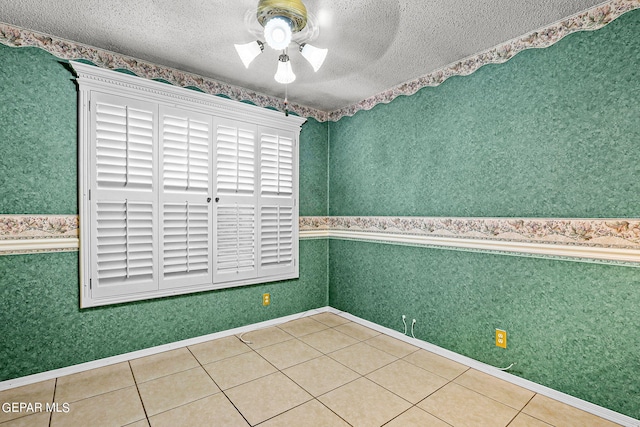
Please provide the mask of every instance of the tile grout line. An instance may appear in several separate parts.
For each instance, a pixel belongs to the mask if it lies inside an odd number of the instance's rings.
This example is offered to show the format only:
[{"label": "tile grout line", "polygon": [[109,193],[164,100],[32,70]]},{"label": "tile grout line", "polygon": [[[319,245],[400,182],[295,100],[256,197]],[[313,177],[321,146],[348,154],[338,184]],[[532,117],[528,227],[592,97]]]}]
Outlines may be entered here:
[{"label": "tile grout line", "polygon": [[[303,405],[311,401],[316,401],[348,425],[352,427],[354,426],[323,403],[319,398],[320,397],[351,383],[363,377],[363,376],[352,369],[345,366],[345,367],[359,376],[359,377],[332,389],[318,396],[316,396],[292,378],[287,375],[284,371],[280,370],[278,371],[281,373],[299,387],[312,396],[312,399],[273,417],[274,418],[290,411],[295,408]],[[333,360],[337,363],[341,364],[330,357],[329,357],[327,353],[308,344],[301,340],[300,337],[306,336],[325,331],[334,329],[335,328],[318,321],[316,321],[327,327],[325,329],[296,337],[294,338],[316,350],[321,353],[321,355],[286,368],[287,369],[324,357],[327,357],[331,360]],[[340,349],[334,350],[339,352]],[[352,345],[358,344],[357,343],[351,344]],[[342,333],[337,331],[335,332]],[[343,348],[350,347],[348,346]],[[262,422],[268,421],[266,420]]]},{"label": "tile grout line", "polygon": [[[359,377],[355,379],[326,392],[319,396],[315,396],[308,390],[291,378],[284,372],[267,359],[261,354],[257,350],[266,348],[280,344],[289,342],[295,339],[321,353],[320,355],[285,368],[288,369],[325,356],[329,358],[337,363],[342,364],[332,358],[326,353],[321,350],[314,347],[301,340],[300,338],[311,334],[333,329],[338,326],[352,322],[349,321],[333,327],[322,322],[312,319],[313,320],[327,327],[319,331],[314,332],[298,336],[295,336],[279,326],[289,322],[285,322],[273,326],[293,337],[294,338],[261,347],[257,349],[250,347],[255,353],[276,369],[277,372],[271,374],[280,373],[311,396],[311,399],[293,407],[266,420],[261,421],[258,425],[279,416],[307,403],[315,400],[333,413],[351,427],[352,425],[324,404],[324,403],[317,398],[322,396],[345,385],[364,377],[360,374],[352,369],[344,365],[343,366],[358,375]],[[343,333],[339,331],[335,331],[358,341],[357,342],[342,348],[345,348],[360,343],[359,339]],[[266,375],[244,383],[242,384],[246,384],[257,379],[266,377]],[[341,349],[334,350],[336,351],[343,350]],[[232,387],[233,389],[239,385]]]},{"label": "tile grout line", "polygon": [[[409,403],[410,406],[407,411],[416,405],[414,404],[403,397],[370,379],[366,377],[366,376],[400,360],[402,360],[402,358],[378,348],[366,342],[367,341],[384,334],[379,333],[371,337],[361,340],[361,339],[337,330],[335,328],[351,322],[347,322],[342,324],[327,328],[356,340],[357,342],[335,350],[328,353],[323,352],[316,348],[316,350],[321,351],[322,355],[328,357],[328,358],[355,373],[358,377],[332,389],[313,398],[349,425],[353,425],[336,413],[322,402],[319,397],[326,395],[338,389],[361,379],[367,380],[386,391]],[[363,375],[346,365],[330,356],[331,353],[334,353],[356,345],[361,343],[365,344],[373,349],[380,351],[396,359],[384,365],[379,367],[368,373]],[[293,379],[290,378],[290,379],[310,394],[312,394]],[[401,413],[384,423],[386,424],[406,411],[401,412]],[[416,350],[409,353],[410,354],[420,350],[418,347]],[[308,362],[308,360],[293,366],[295,366]],[[311,334],[301,335],[303,336],[312,335]],[[314,358],[310,360],[314,360],[318,358]],[[417,368],[422,369],[422,368],[416,366]],[[281,372],[285,375],[287,373]]]},{"label": "tile grout line", "polygon": [[[55,402],[55,397],[57,389],[57,383],[59,378],[57,377],[54,382],[54,389],[52,399],[52,403]],[[52,423],[53,415],[53,410],[49,415],[49,427],[51,427]]]},{"label": "tile grout line", "polygon": [[133,371],[130,361],[126,361],[134,381],[134,384],[142,406],[144,414],[148,424],[151,425],[151,423],[142,397],[139,389],[138,382]]},{"label": "tile grout line", "polygon": [[[239,409],[215,380],[200,361],[191,350],[187,345],[187,349],[196,360],[200,366],[220,391],[220,392],[227,400],[233,407],[237,412],[245,421],[250,427],[252,425],[249,421]],[[193,402],[204,399],[213,395],[210,395],[185,404],[180,406],[184,406]],[[236,336],[241,342],[243,341],[240,338]],[[247,352],[241,353],[242,354],[249,353]],[[235,357],[234,355],[230,357]]]},{"label": "tile grout line", "polygon": [[[526,406],[539,394],[534,392],[534,394],[525,404],[518,412],[518,413],[514,419],[521,414],[528,416],[546,424],[550,425],[551,427],[555,427],[555,425],[550,423],[546,420],[543,420],[537,417],[524,412],[523,411],[526,407]],[[512,420],[511,420],[507,427],[514,421]]]}]

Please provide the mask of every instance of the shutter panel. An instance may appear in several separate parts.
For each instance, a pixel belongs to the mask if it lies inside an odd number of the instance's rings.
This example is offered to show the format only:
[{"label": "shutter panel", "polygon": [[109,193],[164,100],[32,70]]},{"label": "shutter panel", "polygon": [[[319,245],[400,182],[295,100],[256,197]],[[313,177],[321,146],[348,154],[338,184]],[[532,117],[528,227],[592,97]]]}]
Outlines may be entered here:
[{"label": "shutter panel", "polygon": [[93,107],[89,125],[91,140],[90,186],[94,190],[90,202],[91,240],[90,257],[92,261],[91,286],[91,298],[102,298],[151,291],[157,288],[156,242],[155,237],[157,224],[156,217],[154,158],[154,127],[156,116],[154,105],[127,98],[99,93],[93,93],[91,102]]},{"label": "shutter panel", "polygon": [[261,157],[261,196],[291,196],[293,191],[293,137],[288,135],[284,135],[272,130],[267,130],[260,135]]},{"label": "shutter panel", "polygon": [[[185,202],[183,203],[164,203],[163,208],[163,275],[165,279],[174,278],[183,278],[187,276],[203,276],[208,279],[210,261],[209,260],[209,204],[205,203],[198,204]],[[181,285],[185,286],[196,284],[192,281],[185,281]]]},{"label": "shutter panel", "polygon": [[293,264],[293,208],[289,206],[261,206],[261,267],[270,267]]},{"label": "shutter panel", "polygon": [[162,225],[160,238],[161,252],[161,289],[203,285],[212,283],[211,262],[211,242],[212,204],[208,202],[210,181],[210,149],[211,121],[209,117],[190,111],[166,107],[161,107],[160,112],[161,192],[160,196]]},{"label": "shutter panel", "polygon": [[95,100],[95,113],[94,117],[97,183],[99,188],[138,188],[148,190],[152,190],[153,152],[153,129],[154,117],[152,106],[137,108],[130,103],[121,102],[116,98],[102,96],[103,99]]},{"label": "shutter panel", "polygon": [[255,186],[255,127],[250,125],[245,126],[240,122],[234,122],[221,120],[217,123],[216,132],[216,163],[218,195],[228,194],[239,195],[253,195]]},{"label": "shutter panel", "polygon": [[210,124],[205,116],[201,121],[191,119],[185,114],[181,117],[176,115],[162,114],[162,128],[161,141],[163,152],[163,187],[165,191],[186,191],[193,193],[208,194],[209,186],[209,142]]},{"label": "shutter panel", "polygon": [[216,276],[219,281],[239,280],[254,277],[256,273],[256,259],[255,206],[235,204],[236,205],[220,205],[217,210],[216,269]]},{"label": "shutter panel", "polygon": [[294,278],[297,271],[296,261],[298,253],[298,213],[295,199],[297,192],[297,180],[294,181],[296,160],[295,139],[293,133],[269,128],[260,128],[260,254],[260,276],[279,276],[286,275]]},{"label": "shutter panel", "polygon": [[257,225],[256,156],[257,126],[242,122],[216,118],[214,122],[216,149],[216,196],[220,199],[215,205],[216,212],[215,261],[215,273],[214,282],[218,283],[253,278],[257,277],[258,241]]}]

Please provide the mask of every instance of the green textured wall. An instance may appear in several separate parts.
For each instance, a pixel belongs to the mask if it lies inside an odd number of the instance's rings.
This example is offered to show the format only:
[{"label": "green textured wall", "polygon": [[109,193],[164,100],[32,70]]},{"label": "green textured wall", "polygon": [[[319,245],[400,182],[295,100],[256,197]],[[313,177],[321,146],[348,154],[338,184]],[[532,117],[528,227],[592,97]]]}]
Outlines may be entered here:
[{"label": "green textured wall", "polygon": [[436,88],[425,88],[410,97],[401,96],[388,104],[383,104],[330,124],[330,215],[498,216],[553,217],[640,217],[640,152],[637,148],[640,135],[640,10],[624,15],[599,31],[574,33],[549,48],[523,51],[506,63],[485,66],[469,76],[451,78]]},{"label": "green textured wall", "polygon": [[[550,48],[525,51],[505,64],[485,66],[470,76],[451,78],[439,87],[429,88],[330,124],[330,215],[612,217],[640,217],[640,149],[640,9],[623,16],[599,31],[572,34]],[[498,367],[517,362],[514,374],[640,419],[640,335],[640,269],[605,265],[347,241],[330,240],[330,306],[401,331],[401,314],[417,319],[417,337]],[[503,350],[494,347],[494,329],[503,328],[509,332],[509,349]]]},{"label": "green textured wall", "polygon": [[[194,337],[325,306],[328,302],[327,241],[302,241],[300,245],[300,280],[222,290],[79,311],[78,255],[74,253],[0,256],[0,381]],[[35,48],[12,48],[0,46],[0,214],[77,214],[77,91],[68,67],[48,53]],[[327,195],[327,124],[310,120],[302,129],[300,141],[300,215],[326,215]],[[262,307],[261,294],[271,292],[273,303],[268,307]]]},{"label": "green textured wall", "polygon": [[48,53],[36,48],[11,48],[0,44],[0,160],[0,214],[78,214],[77,197],[77,92],[67,65]]},{"label": "green textured wall", "polygon": [[299,179],[300,195],[300,216],[327,216],[328,210],[328,122],[319,122],[310,117],[302,127],[299,146],[300,158],[300,175]]}]

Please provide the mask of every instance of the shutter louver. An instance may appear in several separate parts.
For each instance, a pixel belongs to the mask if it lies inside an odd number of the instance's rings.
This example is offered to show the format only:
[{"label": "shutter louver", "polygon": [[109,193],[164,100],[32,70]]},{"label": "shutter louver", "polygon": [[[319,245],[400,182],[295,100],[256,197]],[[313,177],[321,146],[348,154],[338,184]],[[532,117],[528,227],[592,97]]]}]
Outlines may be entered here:
[{"label": "shutter louver", "polygon": [[165,277],[178,273],[183,274],[208,272],[209,263],[209,253],[208,249],[209,231],[209,219],[208,204],[193,204],[186,202],[182,204],[165,203],[163,207],[164,215],[163,231],[164,235],[163,260]]},{"label": "shutter louver", "polygon": [[163,148],[163,185],[165,190],[186,191],[207,194],[209,186],[209,123],[198,121],[187,118],[164,115],[163,120],[162,138]]},{"label": "shutter louver", "polygon": [[218,124],[216,131],[216,165],[218,194],[253,195],[255,186],[255,131],[238,126]]},{"label": "shutter louver", "polygon": [[109,102],[101,102],[96,102],[95,125],[96,149],[96,170],[98,186],[104,188],[135,188],[147,190],[151,190],[153,182],[153,112],[131,107],[125,104],[120,105]]},{"label": "shutter louver", "polygon": [[238,279],[255,275],[256,266],[255,206],[234,204],[235,205],[220,205],[217,211],[216,268],[217,276],[222,280]]},{"label": "shutter louver", "polygon": [[293,208],[288,206],[262,206],[261,211],[261,267],[268,267],[291,264],[293,260],[293,236],[294,232],[293,225]]},{"label": "shutter louver", "polygon": [[94,291],[97,296],[105,296],[138,292],[141,288],[155,287],[154,271],[153,206],[150,202],[125,201],[112,201],[98,202],[96,209],[96,250],[97,266],[95,272],[97,281],[97,285]]},{"label": "shutter louver", "polygon": [[261,152],[260,162],[261,164],[261,196],[284,196],[291,197],[293,189],[293,139],[282,135],[267,133],[262,133],[260,138]]}]

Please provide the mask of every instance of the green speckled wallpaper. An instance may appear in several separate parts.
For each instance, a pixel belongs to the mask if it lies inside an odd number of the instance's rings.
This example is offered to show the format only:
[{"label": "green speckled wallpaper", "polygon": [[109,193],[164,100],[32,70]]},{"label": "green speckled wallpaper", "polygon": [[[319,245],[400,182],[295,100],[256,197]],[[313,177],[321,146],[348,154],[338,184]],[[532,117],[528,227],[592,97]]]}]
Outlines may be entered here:
[{"label": "green speckled wallpaper", "polygon": [[[180,340],[326,306],[328,301],[327,241],[317,240],[300,242],[300,280],[236,288],[79,311],[78,253],[0,256],[0,381]],[[68,67],[51,55],[37,48],[10,48],[0,44],[0,214],[77,214],[77,90]],[[310,120],[301,131],[300,164],[300,215],[326,215],[327,197],[327,124]],[[261,306],[261,296],[265,291],[272,293],[272,305],[266,308]]]},{"label": "green speckled wallpaper", "polygon": [[[640,217],[640,149],[640,9],[626,14],[599,31],[572,34],[548,49],[524,51],[505,64],[485,66],[471,76],[451,78],[439,87],[429,88],[330,124],[330,215],[427,216]],[[638,309],[640,305],[640,270],[635,268],[337,240],[329,241],[330,306],[401,331],[401,314],[417,319],[416,337],[500,368],[516,362],[514,374],[640,419],[640,346]],[[494,329],[507,329],[510,347],[504,351],[494,346]]]},{"label": "green speckled wallpaper", "polygon": [[64,62],[37,48],[11,48],[0,44],[0,58],[2,70],[0,79],[0,214],[74,214],[78,213],[77,200],[77,92],[71,73]]},{"label": "green speckled wallpaper", "polygon": [[[633,268],[455,251],[337,240],[331,240],[329,252],[330,266],[330,306],[402,332],[402,315],[416,319],[415,334],[417,338],[498,367],[505,367],[515,362],[514,374],[636,418],[640,418],[640,357],[640,318],[637,314],[640,303],[640,270]],[[494,334],[496,327],[508,331],[508,349],[495,347]]]},{"label": "green speckled wallpaper", "polygon": [[523,51],[505,64],[484,66],[470,76],[453,77],[437,87],[423,89],[410,97],[405,96],[330,124],[330,215],[496,216],[547,217],[640,217],[640,152],[637,148],[640,133],[640,9],[624,15],[599,31],[574,33],[549,48]]},{"label": "green speckled wallpaper", "polygon": [[328,210],[328,122],[320,122],[310,117],[302,127],[299,146],[300,164],[299,189],[300,193],[300,216],[327,216]]},{"label": "green speckled wallpaper", "polygon": [[[85,310],[78,309],[78,253],[0,256],[0,361],[0,381],[120,354],[228,329],[322,307],[327,304],[327,280],[326,255],[328,242],[324,240],[300,241],[300,279],[297,280],[221,290]],[[272,305],[263,308],[261,297],[264,292],[271,293]]]}]

